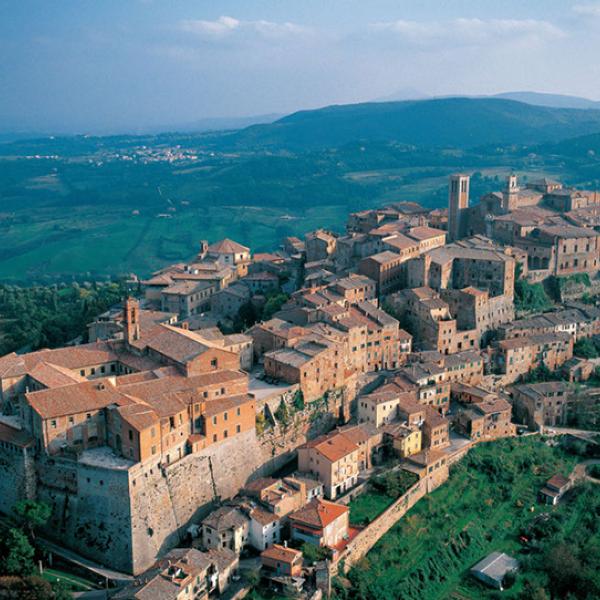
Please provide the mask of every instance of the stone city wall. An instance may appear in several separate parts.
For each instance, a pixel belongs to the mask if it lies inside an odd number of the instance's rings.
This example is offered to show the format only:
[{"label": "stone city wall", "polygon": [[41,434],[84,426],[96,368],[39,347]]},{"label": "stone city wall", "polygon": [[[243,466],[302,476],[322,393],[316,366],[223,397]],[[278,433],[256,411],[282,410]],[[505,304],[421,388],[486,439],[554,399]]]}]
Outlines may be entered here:
[{"label": "stone city wall", "polygon": [[11,512],[13,506],[18,500],[35,497],[36,482],[34,461],[28,451],[7,444],[5,447],[0,446],[0,512],[7,514]]},{"label": "stone city wall", "polygon": [[427,494],[427,484],[426,479],[421,479],[362,531],[350,542],[340,559],[344,561],[344,571],[347,572],[351,567],[354,564],[368,553],[371,549],[397,522],[419,500]]}]

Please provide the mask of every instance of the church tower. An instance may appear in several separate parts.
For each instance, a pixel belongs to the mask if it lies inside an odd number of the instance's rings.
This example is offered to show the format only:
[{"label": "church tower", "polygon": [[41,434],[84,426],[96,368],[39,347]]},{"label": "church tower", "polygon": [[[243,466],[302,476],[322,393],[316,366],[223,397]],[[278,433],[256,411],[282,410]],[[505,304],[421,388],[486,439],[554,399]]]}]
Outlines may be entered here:
[{"label": "church tower", "polygon": [[138,300],[130,297],[125,301],[125,338],[128,344],[140,339],[140,330],[139,315],[140,309]]},{"label": "church tower", "polygon": [[466,228],[466,211],[469,206],[469,183],[470,179],[468,175],[460,174],[454,174],[450,176],[448,214],[448,235],[449,241],[454,241],[464,236]]}]

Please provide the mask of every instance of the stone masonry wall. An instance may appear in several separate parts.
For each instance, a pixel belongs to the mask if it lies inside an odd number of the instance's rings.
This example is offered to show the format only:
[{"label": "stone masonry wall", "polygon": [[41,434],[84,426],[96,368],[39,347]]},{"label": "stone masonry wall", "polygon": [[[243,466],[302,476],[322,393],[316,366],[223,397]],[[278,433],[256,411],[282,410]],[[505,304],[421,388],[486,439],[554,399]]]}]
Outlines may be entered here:
[{"label": "stone masonry wall", "polygon": [[[9,512],[14,502],[23,497],[36,497],[52,506],[52,515],[43,535],[98,563],[122,571],[137,574],[151,566],[156,558],[181,542],[190,523],[197,522],[211,510],[216,501],[234,497],[249,479],[270,475],[295,457],[295,450],[299,445],[331,428],[343,398],[341,394],[332,394],[327,407],[307,406],[305,410],[294,414],[291,423],[285,427],[275,424],[258,439],[253,429],[164,467],[156,463],[114,466],[111,460],[92,464],[77,457],[38,457],[34,468],[32,461],[21,465],[18,456],[5,457],[0,452],[0,511]],[[288,393],[284,399],[291,407],[294,394]]]},{"label": "stone masonry wall", "polygon": [[429,481],[429,477],[422,478],[403,495],[399,498],[351,541],[339,560],[343,561],[345,573],[359,560],[367,554],[370,550],[415,504],[435,487],[439,486],[448,476],[446,468],[445,472],[446,477],[442,479],[438,478],[434,481]]},{"label": "stone masonry wall", "polygon": [[187,526],[202,519],[212,508],[216,501],[234,497],[250,479],[270,475],[294,458],[296,448],[310,438],[331,426],[330,420],[324,417],[311,422],[301,419],[285,431],[275,428],[258,438],[253,430],[211,446],[197,454],[189,455],[166,468],[138,469],[132,469],[130,476],[131,482],[132,571],[136,574],[149,567],[156,558],[180,542],[186,534]]},{"label": "stone masonry wall", "polygon": [[108,469],[81,464],[75,460],[59,459],[48,459],[38,463],[38,476],[37,499],[51,505],[52,515],[44,532],[45,536],[99,563],[124,571],[131,570],[131,518],[128,498],[129,482],[127,470]]}]

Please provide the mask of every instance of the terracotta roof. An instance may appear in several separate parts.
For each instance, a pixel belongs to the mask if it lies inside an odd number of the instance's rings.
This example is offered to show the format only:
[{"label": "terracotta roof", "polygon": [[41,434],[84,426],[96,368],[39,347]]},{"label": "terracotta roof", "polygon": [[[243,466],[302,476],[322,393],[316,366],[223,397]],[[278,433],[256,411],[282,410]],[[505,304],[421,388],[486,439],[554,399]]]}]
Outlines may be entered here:
[{"label": "terracotta roof", "polygon": [[112,404],[121,405],[130,404],[135,401],[105,380],[100,379],[95,381],[87,381],[83,383],[77,383],[65,386],[27,393],[25,397],[30,406],[44,419],[87,412],[104,408]]},{"label": "terracotta roof", "polygon": [[547,486],[551,486],[555,488],[560,489],[570,483],[569,479],[568,479],[563,476],[559,474],[555,474],[554,476],[549,479],[546,483]]},{"label": "terracotta roof", "polygon": [[413,238],[417,240],[423,240],[430,239],[446,235],[446,231],[441,230],[427,226],[417,226],[419,227],[414,227],[409,230],[408,235]]},{"label": "terracotta roof", "polygon": [[277,521],[281,518],[274,513],[260,507],[255,507],[250,513],[251,518],[259,523],[264,526]]},{"label": "terracotta roof", "polygon": [[401,261],[401,256],[394,252],[388,251],[385,251],[372,255],[362,260],[367,260],[381,264],[392,263],[390,262]]},{"label": "terracotta roof", "polygon": [[277,544],[274,544],[262,552],[260,557],[268,558],[273,560],[290,564],[302,556],[302,551],[282,546]]},{"label": "terracotta roof", "polygon": [[47,388],[57,387],[85,381],[85,378],[70,370],[48,362],[42,361],[34,366],[27,374],[31,377]]},{"label": "terracotta roof", "polygon": [[88,366],[93,366],[118,360],[112,344],[105,342],[94,343],[55,349],[45,349],[21,355],[12,353],[0,358],[0,377],[5,378],[22,376],[29,372],[37,365],[42,362],[50,363],[59,367],[70,369],[77,369]]},{"label": "terracotta roof", "polygon": [[21,447],[30,447],[33,443],[33,438],[24,430],[19,430],[4,423],[0,422],[0,441],[15,445]]},{"label": "terracotta roof", "polygon": [[430,427],[435,427],[448,426],[450,421],[444,417],[436,410],[428,405],[423,408],[425,408],[425,420],[426,424]]},{"label": "terracotta roof", "polygon": [[338,504],[321,499],[314,499],[302,508],[290,514],[289,518],[292,523],[296,523],[314,528],[323,529],[350,510],[346,505]]},{"label": "terracotta roof", "polygon": [[358,450],[358,446],[344,434],[339,432],[335,432],[332,434],[324,435],[306,443],[300,448],[310,448],[314,449],[331,462],[335,462],[348,455]]},{"label": "terracotta roof", "polygon": [[250,249],[230,239],[226,238],[211,245],[207,248],[209,253],[225,254],[248,253]]},{"label": "terracotta roof", "polygon": [[269,253],[254,253],[254,262],[284,262],[285,259],[281,256],[275,254]]},{"label": "terracotta roof", "polygon": [[122,377],[117,378],[117,385],[123,392],[145,400],[153,396],[171,392],[200,389],[214,385],[225,384],[236,381],[242,380],[246,380],[247,376],[239,371],[223,370],[200,374],[189,377],[186,377],[179,374],[175,375],[171,374],[159,378],[146,381],[125,382],[121,384]]},{"label": "terracotta roof", "polygon": [[210,416],[221,413],[254,401],[253,397],[247,394],[239,395],[219,398],[207,401],[204,412],[204,416]]},{"label": "terracotta roof", "polygon": [[432,464],[439,460],[448,457],[442,450],[427,449],[418,453],[412,455],[407,459],[411,462],[422,467],[425,467]]},{"label": "terracotta roof", "polygon": [[145,404],[139,403],[137,404],[131,404],[119,407],[117,410],[123,420],[129,424],[138,431],[142,431],[158,423],[160,419],[156,412],[150,407]]},{"label": "terracotta roof", "polygon": [[473,408],[477,410],[483,414],[492,414],[511,410],[511,406],[509,402],[502,398],[496,396],[496,398],[473,404]]},{"label": "terracotta roof", "polygon": [[241,512],[239,508],[232,506],[223,506],[210,513],[207,517],[202,520],[202,525],[210,527],[218,531],[226,530],[232,528],[236,528],[244,526],[248,520],[246,516]]}]

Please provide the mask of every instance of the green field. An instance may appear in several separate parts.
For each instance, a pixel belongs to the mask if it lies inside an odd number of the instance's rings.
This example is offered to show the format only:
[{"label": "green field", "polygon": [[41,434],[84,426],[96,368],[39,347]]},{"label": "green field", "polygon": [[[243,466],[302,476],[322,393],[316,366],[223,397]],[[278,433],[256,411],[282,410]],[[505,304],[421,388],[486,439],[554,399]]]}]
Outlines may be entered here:
[{"label": "green field", "polygon": [[169,263],[189,260],[195,256],[201,239],[207,239],[211,242],[227,236],[251,247],[253,251],[264,251],[276,248],[284,236],[291,235],[303,235],[306,231],[319,227],[342,228],[347,210],[342,206],[328,206],[309,208],[303,211],[251,206],[215,206],[201,209],[188,208],[169,217],[161,217],[157,213],[150,215],[133,215],[131,210],[95,210],[85,207],[69,211],[58,209],[50,216],[41,215],[23,223],[0,223],[0,280],[24,281],[29,278],[37,281],[79,275],[85,277],[98,277],[135,272],[143,276]]},{"label": "green field", "polygon": [[365,492],[349,503],[350,513],[350,522],[354,525],[366,525],[380,514],[393,503],[394,499],[386,495],[372,492]]},{"label": "green field", "polygon": [[[597,178],[594,164],[566,161],[554,155],[534,156],[521,148],[449,149],[406,147],[393,142],[367,141],[334,148],[293,152],[281,149],[274,152],[259,150],[225,151],[210,147],[210,139],[200,136],[172,134],[146,137],[118,136],[111,138],[62,138],[0,144],[0,282],[39,283],[97,278],[134,272],[142,277],[167,264],[192,259],[202,238],[213,241],[229,236],[259,252],[276,249],[285,235],[301,235],[320,226],[342,232],[349,212],[405,200],[416,201],[428,207],[446,206],[448,173],[459,170],[472,173],[471,198],[502,188],[504,175],[515,169],[523,180],[549,176],[574,184],[586,184],[586,178]],[[144,147],[158,154],[182,147],[192,149],[198,156],[174,161],[146,159]]]},{"label": "green field", "polygon": [[[349,574],[351,588],[338,587],[337,598],[394,600],[398,598],[424,600],[493,597],[493,593],[473,582],[467,570],[493,550],[504,551],[522,560],[523,547],[519,540],[520,532],[541,513],[550,510],[537,502],[536,496],[543,482],[556,473],[568,474],[578,459],[559,448],[546,446],[536,436],[523,439],[510,439],[479,445],[460,463],[452,469],[449,481],[417,504],[374,548]],[[576,500],[554,509],[565,515],[564,528],[566,537],[581,527],[580,519],[584,517],[583,507]],[[519,598],[526,574],[518,576],[514,587],[502,593],[505,598]],[[594,492],[600,506],[600,488]],[[370,499],[367,505],[377,508]]]}]

